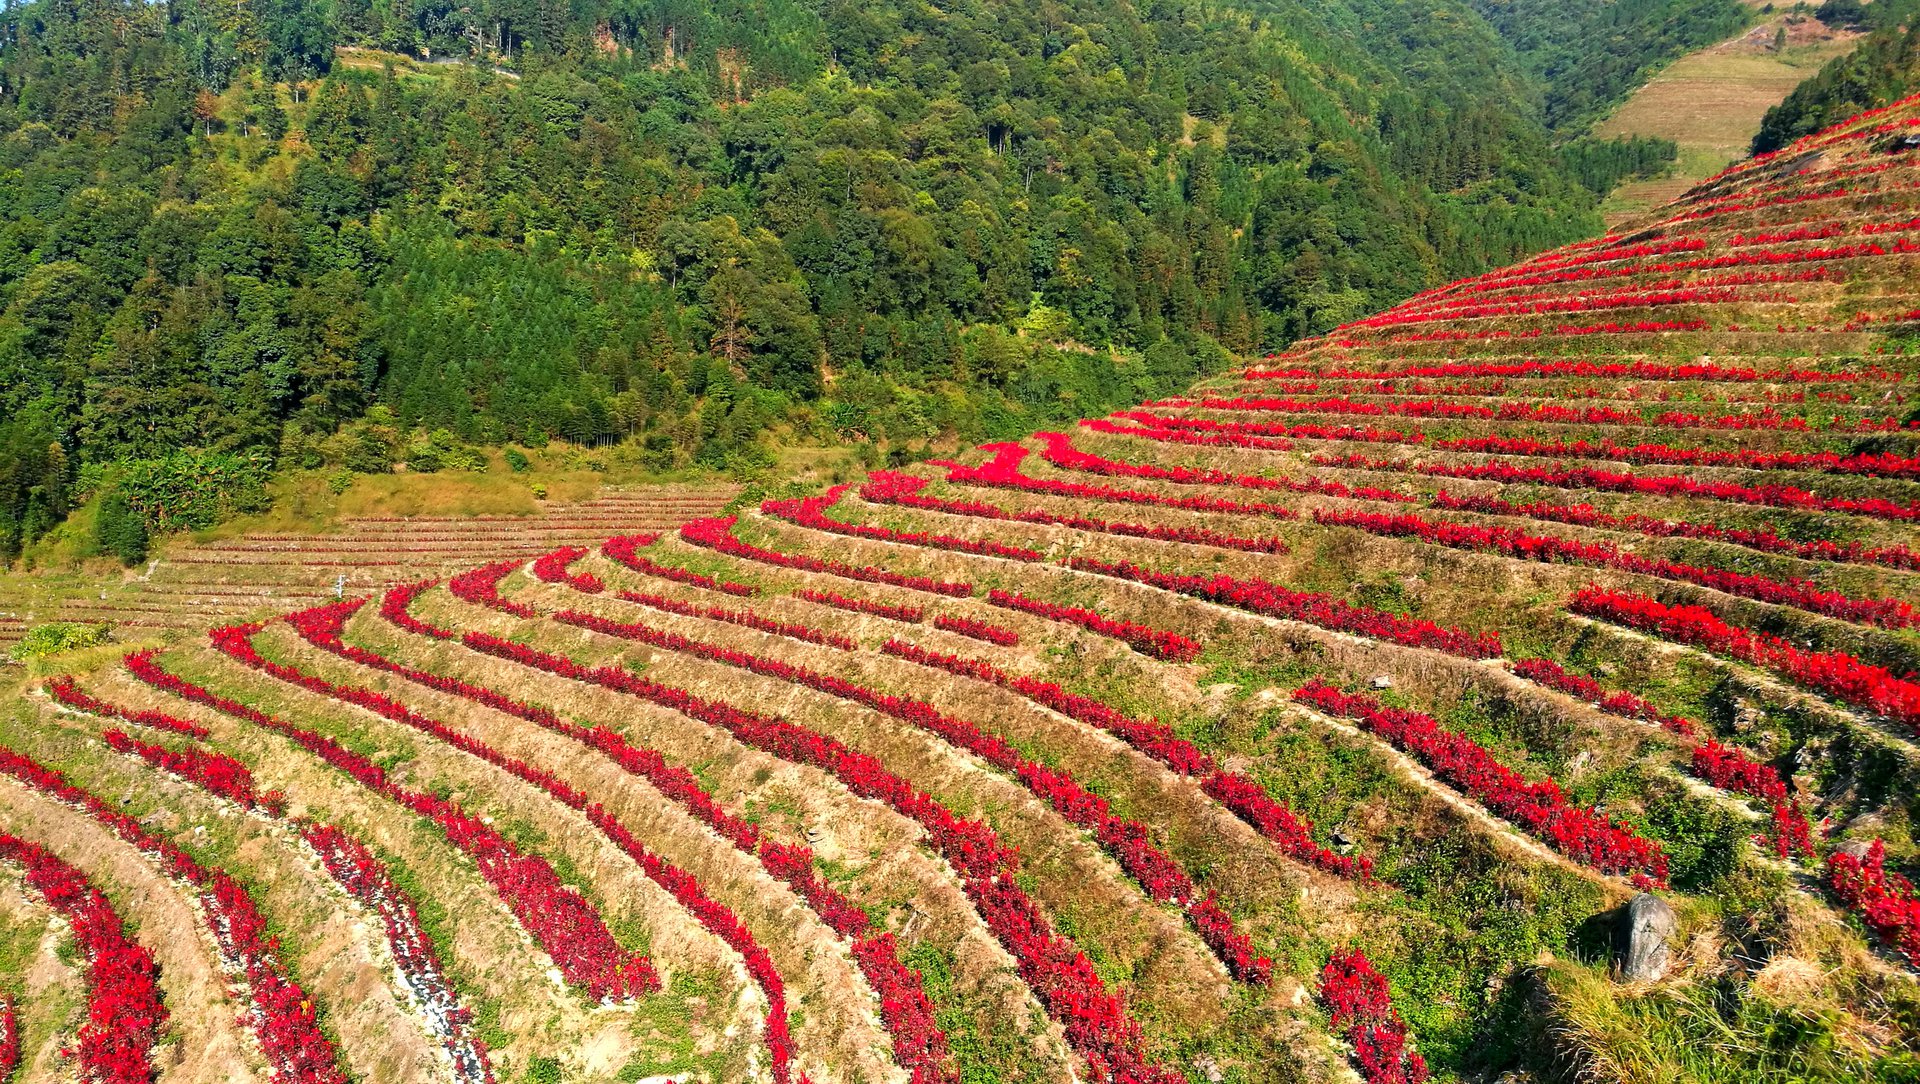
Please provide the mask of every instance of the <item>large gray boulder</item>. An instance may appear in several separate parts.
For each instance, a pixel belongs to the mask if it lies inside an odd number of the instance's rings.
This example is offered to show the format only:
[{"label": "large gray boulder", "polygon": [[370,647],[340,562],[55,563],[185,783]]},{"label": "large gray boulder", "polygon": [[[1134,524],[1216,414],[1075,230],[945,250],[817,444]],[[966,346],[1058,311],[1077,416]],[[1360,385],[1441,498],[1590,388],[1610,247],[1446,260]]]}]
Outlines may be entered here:
[{"label": "large gray boulder", "polygon": [[1622,911],[1616,932],[1617,971],[1621,980],[1631,982],[1653,981],[1662,977],[1670,966],[1671,940],[1677,928],[1676,912],[1666,902],[1647,892],[1635,895]]}]

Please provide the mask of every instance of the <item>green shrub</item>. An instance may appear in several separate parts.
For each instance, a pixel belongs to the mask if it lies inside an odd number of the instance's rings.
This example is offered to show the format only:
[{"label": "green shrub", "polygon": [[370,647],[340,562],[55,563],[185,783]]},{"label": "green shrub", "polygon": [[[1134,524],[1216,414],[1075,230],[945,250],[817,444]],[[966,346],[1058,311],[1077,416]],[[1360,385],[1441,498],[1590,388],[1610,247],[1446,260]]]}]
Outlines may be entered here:
[{"label": "green shrub", "polygon": [[355,476],[354,472],[350,470],[341,470],[330,476],[327,483],[329,491],[336,496],[343,494],[352,486]]},{"label": "green shrub", "polygon": [[507,447],[502,454],[511,471],[518,473],[523,473],[531,469],[531,463],[527,456],[517,448]]},{"label": "green shrub", "polygon": [[111,641],[111,625],[106,623],[88,624],[73,622],[49,622],[36,625],[29,629],[12,651],[12,657],[19,660],[50,655],[75,649],[98,646]]},{"label": "green shrub", "polygon": [[120,490],[114,488],[103,497],[96,515],[94,530],[95,541],[101,552],[115,557],[128,568],[146,559],[149,545],[149,534],[145,518],[137,511]]}]

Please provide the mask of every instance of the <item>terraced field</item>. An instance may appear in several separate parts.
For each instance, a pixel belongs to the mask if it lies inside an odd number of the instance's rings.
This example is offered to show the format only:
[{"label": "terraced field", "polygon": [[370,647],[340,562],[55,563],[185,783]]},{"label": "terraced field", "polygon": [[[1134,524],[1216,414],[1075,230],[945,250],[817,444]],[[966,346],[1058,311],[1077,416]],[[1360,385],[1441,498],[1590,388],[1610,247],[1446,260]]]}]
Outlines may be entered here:
[{"label": "terraced field", "polygon": [[[1902,874],[1915,860],[1920,450],[1912,395],[1920,106],[1906,102],[1732,169],[1620,232],[1426,294],[1169,401],[727,515],[652,505],[625,522],[394,532],[364,524],[348,540],[253,539],[214,565],[353,571],[342,600],[288,581],[282,612],[24,685],[0,726],[0,1055],[34,1078],[206,1080],[1219,1081],[1468,1078],[1513,1067],[1583,1079],[1894,1080],[1920,1056],[1920,898]],[[1669,914],[1671,933],[1628,943],[1656,966],[1626,974],[1617,942],[1628,910]],[[260,595],[203,616],[259,612]]]}]

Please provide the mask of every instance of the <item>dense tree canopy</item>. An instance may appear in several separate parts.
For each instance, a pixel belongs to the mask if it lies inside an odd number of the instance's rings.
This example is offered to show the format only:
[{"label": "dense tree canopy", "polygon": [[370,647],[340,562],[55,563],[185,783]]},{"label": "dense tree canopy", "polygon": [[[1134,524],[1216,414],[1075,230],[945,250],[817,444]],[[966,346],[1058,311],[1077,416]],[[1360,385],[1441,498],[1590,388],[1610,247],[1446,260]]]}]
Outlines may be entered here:
[{"label": "dense tree canopy", "polygon": [[978,1],[938,8],[909,0],[813,5],[658,0],[171,0],[35,0],[0,12],[0,554],[64,515],[83,466],[163,457],[178,448],[331,457],[327,437],[380,403],[400,430],[442,429],[467,442],[625,439],[722,466],[773,426],[894,441],[991,434],[1181,386],[1205,365],[1350,319],[1427,286],[1588,232],[1596,197],[1545,134],[1542,85],[1494,30],[1458,0],[1218,4]]}]

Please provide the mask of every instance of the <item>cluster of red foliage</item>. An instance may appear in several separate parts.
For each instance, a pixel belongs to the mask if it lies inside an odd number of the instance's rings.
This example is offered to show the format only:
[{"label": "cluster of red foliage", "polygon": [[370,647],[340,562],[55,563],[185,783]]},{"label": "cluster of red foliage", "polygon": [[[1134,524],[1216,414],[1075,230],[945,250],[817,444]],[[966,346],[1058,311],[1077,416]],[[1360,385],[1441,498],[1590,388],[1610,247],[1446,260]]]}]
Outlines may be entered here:
[{"label": "cluster of red foliage", "polygon": [[593,667],[499,638],[469,631],[460,639],[468,646],[506,660],[646,699],[728,732],[743,743],[789,761],[810,765],[832,774],[857,796],[882,802],[925,828],[928,845],[949,862],[988,928],[1016,960],[1019,974],[1063,1030],[1068,1043],[1087,1059],[1096,1077],[1122,1084],[1179,1084],[1184,1078],[1174,1070],[1152,1063],[1144,1052],[1141,1027],[1128,1013],[1122,998],[1109,990],[1071,939],[1058,934],[1017,882],[1018,856],[982,821],[963,819],[865,754],[856,753],[837,740],[780,719],[732,707],[610,667]]},{"label": "cluster of red foliage", "polygon": [[[812,852],[802,845],[783,844],[765,835],[759,826],[725,811],[689,770],[669,764],[658,751],[634,744],[607,726],[586,727],[563,719],[554,712],[461,680],[406,667],[374,651],[345,643],[341,638],[347,620],[365,601],[352,600],[296,614],[295,626],[310,643],[355,662],[396,675],[436,691],[458,696],[528,721],[592,748],[678,804],[734,847],[759,859],[770,874],[789,885],[829,927],[852,943],[854,958],[879,996],[882,1020],[893,1036],[896,1062],[911,1070],[915,1084],[941,1084],[953,1078],[944,1034],[935,1022],[918,972],[902,964],[893,935],[873,930],[868,914],[832,887],[816,871]],[[394,587],[382,598],[381,615],[397,626],[443,640],[455,634],[417,621],[407,611],[427,583]]]},{"label": "cluster of red foliage", "polygon": [[806,527],[849,536],[901,543],[985,556],[991,556],[1026,562],[1039,561],[1042,555],[1029,548],[935,533],[901,531],[874,525],[848,523],[828,517],[824,511],[838,502],[852,484],[848,483],[833,487],[825,495],[801,499],[764,501],[760,507],[763,513]]},{"label": "cluster of red foliage", "polygon": [[1605,296],[1576,296],[1509,304],[1496,303],[1468,304],[1437,312],[1388,312],[1347,325],[1341,330],[1385,328],[1438,320],[1550,314],[1595,312],[1624,308],[1649,308],[1701,304],[1721,304],[1745,300],[1793,301],[1798,299],[1773,295],[1750,297],[1730,288],[1718,287],[1702,288],[1686,287],[1667,290],[1632,290]]},{"label": "cluster of red foliage", "polygon": [[1199,655],[1201,644],[1179,633],[1134,622],[1106,617],[1090,609],[1061,605],[998,589],[992,589],[986,599],[992,604],[1057,621],[1074,624],[1097,634],[1120,640],[1142,654],[1172,662],[1190,662]]},{"label": "cluster of red foliage", "polygon": [[856,598],[837,593],[807,589],[793,591],[793,597],[858,613],[881,617],[906,623],[918,623],[924,618],[924,610],[917,607],[889,604],[870,599]]},{"label": "cluster of red foliage", "polygon": [[1863,858],[1836,851],[1827,858],[1827,877],[1830,888],[1849,907],[1885,942],[1896,950],[1913,966],[1920,967],[1920,896],[1906,877],[1885,870],[1885,844],[1876,838]]},{"label": "cluster of red foliage", "polygon": [[785,553],[745,543],[732,535],[735,516],[695,519],[680,527],[680,536],[686,541],[732,557],[765,563],[779,567],[827,574],[863,582],[877,583],[963,598],[972,595],[971,583],[941,581],[925,576],[910,576],[871,566],[858,566],[803,554]]},{"label": "cluster of red foliage", "polygon": [[1781,638],[1731,626],[1703,606],[1670,606],[1643,596],[1589,586],[1574,594],[1567,607],[1576,613],[1624,625],[1768,669],[1796,683],[1920,730],[1920,685],[1911,674],[1903,677],[1842,652],[1818,652],[1800,649]]},{"label": "cluster of red foliage", "polygon": [[1784,781],[1773,767],[1752,759],[1744,750],[1710,739],[1692,750],[1691,769],[1695,775],[1722,789],[1766,800],[1773,814],[1769,839],[1776,854],[1784,858],[1794,854],[1810,857],[1815,853],[1811,837],[1811,827],[1804,813],[1790,797]]},{"label": "cluster of red foliage", "polygon": [[1441,477],[1481,480],[1659,496],[1674,496],[1778,507],[1825,510],[1899,521],[1920,520],[1920,502],[1899,503],[1882,498],[1823,497],[1791,486],[1773,485],[1753,487],[1721,482],[1705,482],[1682,476],[1648,476],[1581,467],[1522,467],[1504,463],[1458,464],[1379,459],[1356,454],[1344,456],[1315,455],[1311,460],[1317,465],[1349,469],[1411,473]]},{"label": "cluster of red foliage", "polygon": [[854,650],[857,646],[853,640],[841,634],[827,632],[807,625],[765,617],[746,610],[734,610],[714,605],[699,605],[658,595],[621,590],[616,597],[621,600],[635,603],[668,613],[714,620],[843,650]]},{"label": "cluster of red foliage", "polygon": [[[337,1065],[334,1047],[321,1030],[310,998],[287,974],[278,957],[278,946],[247,890],[223,871],[207,867],[168,840],[152,832],[114,806],[67,781],[63,775],[11,750],[0,749],[0,771],[29,787],[84,812],[145,854],[157,856],[167,874],[190,883],[201,891],[202,912],[226,962],[244,977],[252,1007],[250,1022],[276,1084],[346,1084],[347,1078]],[[129,1002],[115,1011],[131,1015],[123,1032],[143,1053],[121,1063],[122,1076],[102,1072],[96,1079],[146,1082],[152,1077],[144,1054],[165,1015],[155,994],[150,1005],[128,990]],[[150,651],[128,656],[129,668],[152,667]],[[86,1064],[84,1037],[81,1063]]]},{"label": "cluster of red foliage", "polygon": [[[74,945],[85,961],[87,1018],[78,1029],[76,1051],[81,1079],[102,1084],[146,1084],[156,1075],[151,1051],[167,1019],[158,984],[158,967],[149,952],[129,939],[125,925],[109,901],[81,872],[38,844],[0,832],[0,858],[23,866],[26,884],[69,924]],[[10,1027],[12,1063],[19,1062],[17,1025]],[[13,1023],[12,1002],[7,1003],[9,1023]]]},{"label": "cluster of red foliage", "polygon": [[[137,677],[165,691],[205,705],[288,738],[369,789],[436,823],[448,840],[475,859],[477,868],[524,927],[553,959],[568,983],[584,988],[596,999],[625,997],[658,990],[659,980],[649,960],[619,947],[590,901],[566,887],[546,859],[524,853],[497,831],[450,800],[392,782],[383,768],[327,737],[192,684],[160,669],[149,654],[129,657],[129,665]],[[229,626],[212,630],[213,645],[237,661],[312,690],[350,702],[355,700],[335,692],[334,686],[263,658],[251,643],[260,626]]]},{"label": "cluster of red foliage", "polygon": [[1017,646],[1021,641],[1019,634],[1012,629],[973,618],[941,614],[935,617],[934,624],[936,628],[1003,646]]},{"label": "cluster of red foliage", "polygon": [[1830,617],[1892,629],[1908,628],[1920,622],[1920,616],[1910,604],[1894,599],[1857,599],[1821,588],[1811,580],[1785,580],[1643,556],[1605,542],[1591,542],[1528,533],[1519,529],[1427,519],[1412,513],[1387,514],[1342,510],[1316,509],[1312,515],[1316,522],[1330,526],[1345,526],[1382,536],[1411,538],[1446,547],[1499,554],[1520,559],[1606,568],[1683,582],[1762,602],[1798,608]]},{"label": "cluster of red foliage", "polygon": [[1758,470],[1811,471],[1890,478],[1920,478],[1920,458],[1884,453],[1840,454],[1829,451],[1811,453],[1741,449],[1682,448],[1653,442],[1623,446],[1610,441],[1542,441],[1531,438],[1494,435],[1432,442],[1432,447],[1445,450],[1542,457],[1598,458],[1637,464],[1719,466]]},{"label": "cluster of red foliage", "polygon": [[731,581],[722,581],[710,576],[675,567],[662,565],[638,553],[639,549],[652,545],[659,537],[658,533],[610,537],[601,548],[604,555],[638,572],[672,581],[740,597],[748,597],[760,593],[757,586]]},{"label": "cluster of red foliage", "polygon": [[1003,521],[1054,525],[1127,537],[1213,546],[1250,552],[1287,553],[1287,544],[1279,537],[1247,538],[1199,527],[1117,522],[1033,508],[1012,512],[984,502],[944,499],[926,495],[922,492],[929,483],[926,478],[892,471],[873,471],[859,491],[863,500]]},{"label": "cluster of red foliage", "polygon": [[1421,619],[1404,617],[1366,607],[1355,606],[1320,593],[1295,592],[1265,580],[1216,574],[1211,576],[1159,572],[1129,562],[1107,563],[1085,558],[1071,558],[1067,564],[1074,569],[1135,581],[1178,593],[1274,617],[1298,621],[1336,631],[1418,647],[1428,648],[1468,658],[1498,658],[1502,650],[1497,633],[1472,633]]},{"label": "cluster of red foliage", "polygon": [[584,547],[562,546],[535,559],[531,566],[533,574],[542,582],[553,583],[564,583],[578,590],[589,593],[598,593],[604,590],[605,585],[599,578],[590,574],[577,574],[569,570],[571,565],[587,555],[589,551]]},{"label": "cluster of red foliage", "polygon": [[1112,814],[1108,801],[1089,791],[1068,772],[1029,759],[1008,742],[983,730],[977,723],[941,711],[926,701],[888,694],[832,674],[635,623],[620,623],[574,611],[559,611],[553,619],[580,628],[729,665],[852,701],[929,733],[971,753],[1018,780],[1070,822],[1089,831],[1128,874],[1140,883],[1150,899],[1173,903],[1189,913],[1203,938],[1242,981],[1265,982],[1270,975],[1271,962],[1254,955],[1247,937],[1235,930],[1210,894],[1203,899],[1192,881],[1172,858],[1152,845],[1145,824]]},{"label": "cluster of red foliage", "polygon": [[1370,1084],[1420,1084],[1428,1078],[1428,1069],[1422,1056],[1407,1049],[1407,1027],[1392,1003],[1387,980],[1373,966],[1360,949],[1336,951],[1322,970],[1320,997],[1329,1010],[1332,1030],[1344,1033],[1352,1045],[1364,1079]]},{"label": "cluster of red foliage", "polygon": [[1534,783],[1497,760],[1490,752],[1462,734],[1445,730],[1431,716],[1387,707],[1372,697],[1345,693],[1317,679],[1293,691],[1293,699],[1335,716],[1348,717],[1424,763],[1435,775],[1573,859],[1609,874],[1629,875],[1641,887],[1666,883],[1668,860],[1657,844],[1637,834],[1630,825],[1569,804],[1558,784],[1549,779]]},{"label": "cluster of red foliage", "polygon": [[1267,837],[1284,854],[1343,876],[1371,877],[1371,858],[1342,856],[1312,840],[1312,826],[1275,799],[1260,784],[1241,773],[1222,770],[1210,756],[1155,719],[1134,719],[1095,699],[1067,691],[1055,683],[1006,673],[987,661],[937,653],[896,639],[883,644],[883,652],[915,663],[999,686],[1052,710],[1110,732],[1130,746],[1179,773],[1200,779],[1202,789]]},{"label": "cluster of red foliage", "polygon": [[1672,520],[1631,513],[1623,515],[1602,512],[1588,504],[1559,505],[1543,502],[1517,504],[1486,496],[1456,495],[1441,489],[1432,500],[1433,508],[1522,517],[1577,525],[1631,531],[1653,537],[1677,537],[1709,540],[1811,560],[1879,564],[1894,568],[1920,570],[1920,554],[1905,546],[1869,547],[1860,542],[1802,541],[1785,538],[1767,529],[1752,530],[1681,520]]},{"label": "cluster of red foliage", "polygon": [[1083,419],[1077,424],[1091,431],[1110,435],[1129,436],[1169,443],[1208,447],[1226,446],[1257,450],[1288,450],[1294,447],[1292,440],[1228,432],[1122,425],[1110,419]]},{"label": "cluster of red foliage", "polygon": [[506,576],[521,567],[523,562],[513,557],[471,569],[454,577],[449,583],[450,591],[457,597],[522,617],[537,617],[536,611],[524,605],[504,599],[498,593],[499,582]]},{"label": "cluster of red foliage", "polygon": [[[1484,329],[1476,331],[1439,331],[1393,336],[1381,341],[1386,344],[1394,344],[1445,341],[1483,341],[1509,339],[1534,339],[1546,336],[1575,337],[1590,335],[1635,333],[1650,334],[1709,329],[1709,323],[1702,319],[1666,321],[1637,321],[1629,323],[1610,322],[1587,325],[1561,325],[1554,328],[1536,328],[1518,332],[1505,329]],[[1337,345],[1358,346],[1358,340],[1349,339],[1335,340]]]}]

